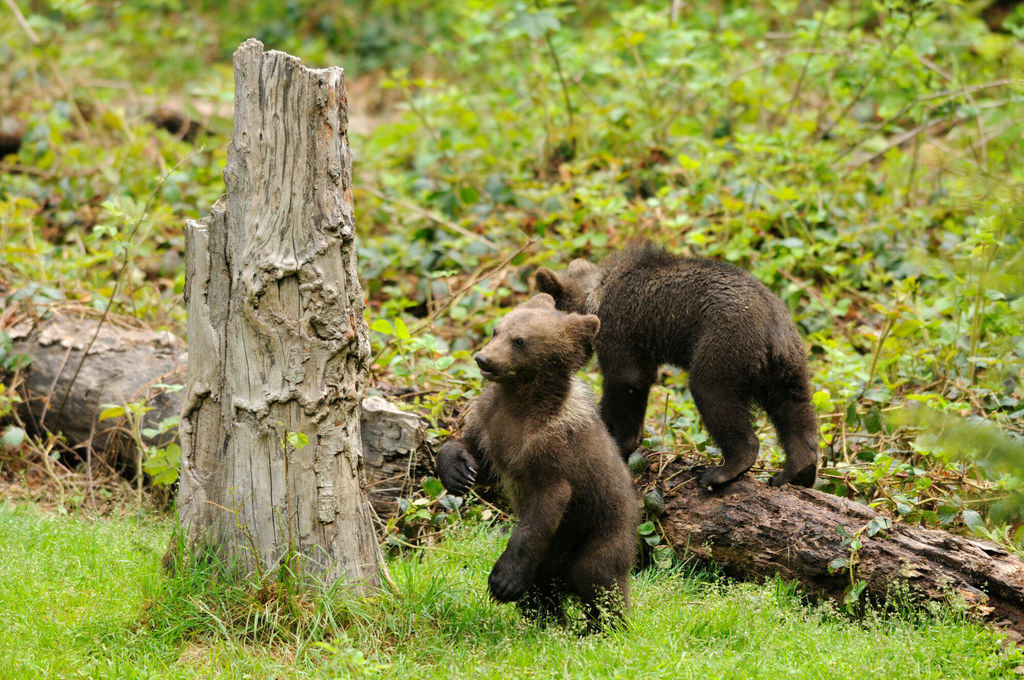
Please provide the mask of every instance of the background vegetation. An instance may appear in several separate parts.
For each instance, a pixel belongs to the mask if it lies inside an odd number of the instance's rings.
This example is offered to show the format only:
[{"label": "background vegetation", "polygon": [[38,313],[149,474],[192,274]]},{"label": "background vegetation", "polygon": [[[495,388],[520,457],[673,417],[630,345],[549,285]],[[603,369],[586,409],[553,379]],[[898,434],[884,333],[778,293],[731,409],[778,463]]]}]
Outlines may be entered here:
[{"label": "background vegetation", "polygon": [[[16,0],[0,9],[0,124],[5,155],[0,161],[0,283],[5,321],[61,303],[111,310],[184,335],[182,222],[203,215],[221,193],[232,96],[231,52],[252,35],[315,66],[343,65],[349,82],[361,272],[374,338],[374,388],[403,398],[430,418],[435,436],[446,435],[462,402],[480,386],[471,356],[502,312],[528,296],[533,269],[604,254],[640,236],[678,251],[720,258],[745,266],[786,300],[809,346],[823,440],[821,489],[878,506],[898,520],[988,536],[1019,552],[1023,549],[1024,411],[1024,164],[1019,162],[1024,124],[1024,8],[1014,3],[882,2],[534,3],[488,0],[442,3],[365,0],[356,3],[268,2]],[[1,337],[0,471],[9,492],[55,503],[39,471],[72,464],[58,443],[27,435],[14,414],[19,362]],[[671,452],[713,454],[680,375],[668,370],[652,396],[646,445]],[[439,524],[459,510],[431,499],[386,528],[395,533],[418,521]],[[770,428],[764,430],[760,475],[779,462]],[[66,513],[86,502],[82,496],[59,494],[55,506]],[[660,575],[642,597],[665,598]],[[354,646],[377,659],[382,650],[362,640]],[[485,606],[477,591],[473,616],[493,616]],[[444,618],[437,626],[450,635],[462,625]],[[749,654],[769,646],[751,633]]]}]

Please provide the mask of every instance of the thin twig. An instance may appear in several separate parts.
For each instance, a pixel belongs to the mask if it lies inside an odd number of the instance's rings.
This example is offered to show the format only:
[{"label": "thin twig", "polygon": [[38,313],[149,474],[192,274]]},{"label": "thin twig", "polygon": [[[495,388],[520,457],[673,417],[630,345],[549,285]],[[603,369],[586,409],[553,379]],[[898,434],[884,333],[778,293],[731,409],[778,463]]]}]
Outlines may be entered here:
[{"label": "thin twig", "polygon": [[363,191],[381,200],[405,209],[437,223],[449,230],[458,234],[478,241],[496,251],[500,250],[497,245],[482,235],[472,232],[457,224],[421,207],[393,198],[368,187],[354,187],[355,191]]},{"label": "thin twig", "polygon": [[[788,122],[789,113],[793,105],[799,96],[814,53],[809,53],[805,61],[796,85],[785,110],[783,112],[783,122]],[[822,30],[826,22],[825,14],[823,13],[817,25],[812,43],[816,48],[821,38]]]},{"label": "thin twig", "polygon": [[[120,283],[125,277],[129,266],[132,261],[133,248],[126,248],[123,263],[119,270],[108,302],[96,326],[95,332],[83,351],[81,358],[71,379],[56,415],[54,422],[59,423],[69,396],[91,348],[95,342],[114,304]],[[127,241],[131,243],[140,228],[146,216],[153,201],[158,194],[169,177],[173,173],[184,163],[192,158],[196,154],[191,154],[177,163],[171,170],[162,176],[157,186],[149,196],[139,217],[128,236]]]},{"label": "thin twig", "polygon": [[866,90],[882,72],[889,62],[898,47],[904,43],[910,30],[916,24],[915,17],[911,15],[906,25],[903,29],[899,37],[888,50],[881,64],[871,72],[867,78],[861,81],[855,94],[831,124],[824,130],[819,129],[816,135],[817,139],[825,139],[849,113],[860,100]]},{"label": "thin twig", "polygon": [[[512,260],[535,243],[537,239],[531,239],[496,266],[489,269],[482,270],[478,273],[473,275],[458,291],[449,295],[443,304],[413,329],[409,331],[411,336],[417,335],[428,327],[452,304],[464,294],[477,284],[505,268]],[[391,336],[372,360],[371,365],[376,362],[386,349],[396,340],[396,336]]]},{"label": "thin twig", "polygon": [[[574,128],[574,119],[568,87],[560,62],[557,52],[550,37],[550,33],[545,31],[543,37],[549,53],[554,64],[561,88],[568,119],[568,124],[569,128]],[[540,0],[536,0],[537,9],[541,9]]]},{"label": "thin twig", "polygon": [[28,23],[26,19],[18,7],[13,0],[5,0],[5,2],[14,15],[16,20],[26,34],[30,41],[35,45],[40,44],[40,39]]}]

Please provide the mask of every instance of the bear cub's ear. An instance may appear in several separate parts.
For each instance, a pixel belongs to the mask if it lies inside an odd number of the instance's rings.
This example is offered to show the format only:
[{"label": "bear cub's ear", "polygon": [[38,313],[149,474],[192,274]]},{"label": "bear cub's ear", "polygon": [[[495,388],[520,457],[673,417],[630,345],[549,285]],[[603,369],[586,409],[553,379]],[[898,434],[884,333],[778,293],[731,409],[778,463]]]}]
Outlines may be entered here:
[{"label": "bear cub's ear", "polygon": [[588,342],[595,338],[600,328],[600,319],[594,314],[582,315],[573,313],[568,315],[567,320],[570,329],[576,333],[582,340]]},{"label": "bear cub's ear", "polygon": [[536,295],[527,302],[522,304],[520,308],[538,308],[555,310],[555,302],[553,297],[546,293],[541,293]]},{"label": "bear cub's ear", "polygon": [[546,267],[540,267],[535,274],[535,284],[538,291],[549,294],[556,298],[562,296],[564,292],[564,287],[558,274]]}]

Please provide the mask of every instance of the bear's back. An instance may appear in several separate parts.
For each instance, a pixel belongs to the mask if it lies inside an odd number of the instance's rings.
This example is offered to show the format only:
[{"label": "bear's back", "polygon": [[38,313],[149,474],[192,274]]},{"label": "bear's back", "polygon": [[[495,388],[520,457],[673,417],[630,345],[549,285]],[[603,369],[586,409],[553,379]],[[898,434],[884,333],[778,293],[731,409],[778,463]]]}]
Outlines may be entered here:
[{"label": "bear's back", "polygon": [[707,352],[744,361],[770,361],[772,355],[802,350],[801,340],[785,306],[777,296],[747,272],[731,264],[708,258],[682,257],[651,247],[623,251],[603,263],[601,280],[590,296],[590,304],[601,321],[601,329],[595,342],[599,355],[611,356],[628,353],[634,356],[649,357],[652,364],[670,363],[688,370],[696,353]]}]

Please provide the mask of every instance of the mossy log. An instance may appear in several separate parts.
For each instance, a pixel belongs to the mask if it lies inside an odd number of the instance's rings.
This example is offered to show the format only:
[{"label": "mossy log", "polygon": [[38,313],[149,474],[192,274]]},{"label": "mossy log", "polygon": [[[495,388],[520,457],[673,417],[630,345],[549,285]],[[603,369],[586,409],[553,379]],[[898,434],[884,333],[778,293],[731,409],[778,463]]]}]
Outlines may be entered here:
[{"label": "mossy log", "polygon": [[[732,577],[759,580],[777,575],[787,581],[798,581],[810,597],[842,602],[852,581],[849,567],[836,567],[853,560],[852,580],[866,582],[860,599],[878,604],[887,603],[899,583],[914,601],[961,599],[983,619],[1004,628],[1012,639],[1019,643],[1024,635],[1024,562],[993,542],[897,523],[871,536],[867,528],[887,525],[882,514],[862,504],[815,490],[787,485],[775,489],[749,474],[712,492],[695,481],[700,469],[658,454],[648,454],[650,465],[637,482],[642,494],[655,490],[664,498],[664,511],[659,520],[666,539],[680,555],[686,554],[700,563],[714,564]],[[863,545],[853,553],[838,528],[858,537]]]}]

